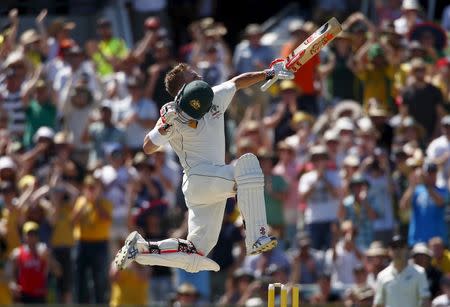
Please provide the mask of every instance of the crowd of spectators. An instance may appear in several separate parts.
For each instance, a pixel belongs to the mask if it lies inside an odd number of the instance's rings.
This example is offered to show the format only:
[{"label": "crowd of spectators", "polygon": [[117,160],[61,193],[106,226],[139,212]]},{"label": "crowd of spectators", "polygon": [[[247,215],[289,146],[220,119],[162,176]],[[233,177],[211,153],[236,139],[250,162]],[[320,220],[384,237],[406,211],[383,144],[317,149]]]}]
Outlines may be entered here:
[{"label": "crowd of spectators", "polygon": [[[125,304],[172,303],[178,306],[203,304],[264,306],[269,282],[301,284],[301,300],[313,304],[334,303],[340,306],[366,306],[386,303],[390,295],[402,295],[382,284],[396,273],[397,263],[404,264],[421,287],[413,303],[435,299],[434,306],[446,306],[450,300],[449,204],[450,200],[450,97],[449,7],[444,11],[442,25],[428,20],[417,1],[406,0],[377,5],[378,22],[369,21],[361,12],[351,13],[322,0],[318,16],[341,15],[344,32],[299,70],[294,80],[285,80],[262,93],[258,85],[237,93],[226,117],[227,162],[249,151],[258,156],[264,174],[267,218],[273,234],[279,238],[278,248],[258,256],[245,256],[243,222],[234,199],[229,199],[218,243],[209,256],[221,266],[221,271],[192,274],[163,267],[132,266],[120,272],[109,263],[130,230],[139,230],[149,241],[187,235],[186,211],[180,186],[182,169],[169,146],[148,157],[141,150],[143,137],[156,124],[161,106],[174,98],[164,85],[165,75],[181,61],[191,65],[212,87],[240,73],[265,69],[276,57],[284,57],[313,32],[323,19],[295,20],[289,23],[290,38],[278,49],[262,44],[263,28],[256,23],[246,26],[241,42],[233,48],[226,41],[227,27],[211,18],[198,19],[187,27],[191,41],[176,48],[162,16],[146,18],[133,47],[113,33],[111,20],[100,18],[96,24],[96,38],[83,43],[75,41],[70,33],[77,25],[60,17],[48,22],[45,9],[36,18],[36,26],[18,34],[20,20],[17,10],[9,11],[9,21],[0,34],[0,304],[25,303],[68,303]],[[401,297],[388,302],[401,302]]]}]

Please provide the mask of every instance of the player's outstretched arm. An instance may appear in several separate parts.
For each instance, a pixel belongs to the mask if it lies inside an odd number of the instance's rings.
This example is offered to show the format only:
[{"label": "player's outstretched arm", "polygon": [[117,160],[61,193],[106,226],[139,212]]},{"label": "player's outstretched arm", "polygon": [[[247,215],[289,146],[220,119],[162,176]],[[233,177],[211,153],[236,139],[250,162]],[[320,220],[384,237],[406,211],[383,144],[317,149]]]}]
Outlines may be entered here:
[{"label": "player's outstretched arm", "polygon": [[244,73],[235,77],[230,80],[235,83],[237,90],[249,87],[259,82],[271,79],[275,77],[278,79],[294,79],[294,74],[290,71],[285,68],[285,61],[281,59],[275,59],[271,64],[269,68],[262,71],[256,72],[250,72]]},{"label": "player's outstretched arm", "polygon": [[161,117],[157,122],[154,128],[145,136],[143,145],[143,149],[144,153],[149,155],[157,151],[159,147],[165,145],[168,141],[167,137],[170,127],[171,126],[162,122]]}]

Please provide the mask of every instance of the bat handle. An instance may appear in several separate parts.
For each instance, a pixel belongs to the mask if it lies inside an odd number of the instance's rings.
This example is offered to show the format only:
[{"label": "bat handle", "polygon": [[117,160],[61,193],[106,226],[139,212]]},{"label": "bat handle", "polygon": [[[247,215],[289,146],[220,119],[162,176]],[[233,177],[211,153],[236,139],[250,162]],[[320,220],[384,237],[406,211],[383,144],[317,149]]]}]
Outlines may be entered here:
[{"label": "bat handle", "polygon": [[261,90],[264,91],[265,91],[273,84],[278,80],[278,78],[274,76],[273,78],[267,81],[261,86]]}]

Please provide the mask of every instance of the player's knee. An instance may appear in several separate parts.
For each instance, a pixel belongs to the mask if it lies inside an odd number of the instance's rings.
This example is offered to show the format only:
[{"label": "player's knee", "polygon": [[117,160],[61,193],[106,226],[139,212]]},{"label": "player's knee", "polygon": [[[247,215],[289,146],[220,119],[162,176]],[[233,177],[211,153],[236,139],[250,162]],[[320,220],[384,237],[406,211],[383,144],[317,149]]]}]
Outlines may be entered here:
[{"label": "player's knee", "polygon": [[252,153],[248,153],[243,155],[237,159],[234,171],[235,171],[235,178],[238,186],[244,184],[251,184],[257,186],[264,185],[264,176],[258,160],[256,156]]}]

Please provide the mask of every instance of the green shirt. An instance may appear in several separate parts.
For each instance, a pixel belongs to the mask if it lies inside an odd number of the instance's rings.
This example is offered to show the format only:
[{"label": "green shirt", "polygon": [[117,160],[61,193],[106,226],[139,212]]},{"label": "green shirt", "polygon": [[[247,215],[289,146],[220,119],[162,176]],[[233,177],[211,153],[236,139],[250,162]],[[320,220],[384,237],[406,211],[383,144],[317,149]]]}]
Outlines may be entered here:
[{"label": "green shirt", "polygon": [[36,100],[32,100],[29,104],[26,110],[26,117],[25,130],[23,139],[23,143],[26,148],[29,148],[33,143],[32,139],[37,130],[42,126],[46,126],[54,129],[56,125],[57,110],[54,104],[49,101],[41,104]]},{"label": "green shirt", "polygon": [[[265,188],[264,195],[265,199],[266,209],[267,221],[270,226],[280,226],[284,225],[283,202],[274,198],[268,193],[267,188]],[[274,193],[286,193],[289,187],[286,181],[281,176],[275,175],[271,175],[270,178],[265,178],[266,181],[271,179],[272,191]]]}]

